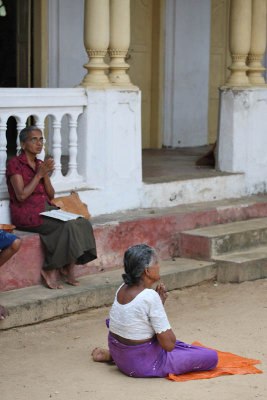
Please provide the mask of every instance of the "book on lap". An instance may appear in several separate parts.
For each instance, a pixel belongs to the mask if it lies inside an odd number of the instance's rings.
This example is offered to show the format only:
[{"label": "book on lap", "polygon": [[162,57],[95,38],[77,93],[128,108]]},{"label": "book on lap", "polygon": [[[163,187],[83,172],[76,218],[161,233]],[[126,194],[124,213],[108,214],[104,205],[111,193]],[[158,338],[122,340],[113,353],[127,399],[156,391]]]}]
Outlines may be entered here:
[{"label": "book on lap", "polygon": [[83,215],[76,214],[74,213],[68,212],[58,209],[59,210],[55,210],[45,211],[41,213],[40,214],[40,215],[64,221],[74,220],[81,217],[83,218]]}]

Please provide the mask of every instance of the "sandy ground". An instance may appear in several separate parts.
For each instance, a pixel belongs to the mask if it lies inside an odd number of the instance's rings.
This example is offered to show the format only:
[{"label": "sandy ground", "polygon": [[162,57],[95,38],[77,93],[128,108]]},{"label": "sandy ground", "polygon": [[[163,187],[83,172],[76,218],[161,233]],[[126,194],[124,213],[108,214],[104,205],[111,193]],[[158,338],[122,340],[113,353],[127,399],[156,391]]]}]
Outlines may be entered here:
[{"label": "sandy ground", "polygon": [[195,340],[214,348],[235,353],[247,357],[259,359],[263,362],[259,367],[265,373],[261,374],[238,376],[223,376],[215,379],[186,382],[173,382],[162,378],[140,379],[126,377],[113,365],[94,363],[89,354],[95,346],[106,346],[107,330],[105,326],[105,319],[108,315],[109,308],[97,309],[36,325],[0,332],[1,371],[0,376],[0,400],[58,399],[71,400],[82,399],[103,400],[139,399],[222,400],[238,400],[267,399],[267,279],[240,284],[219,284],[207,283],[191,288],[171,292],[166,304],[166,309],[172,326],[178,339],[189,343]]}]

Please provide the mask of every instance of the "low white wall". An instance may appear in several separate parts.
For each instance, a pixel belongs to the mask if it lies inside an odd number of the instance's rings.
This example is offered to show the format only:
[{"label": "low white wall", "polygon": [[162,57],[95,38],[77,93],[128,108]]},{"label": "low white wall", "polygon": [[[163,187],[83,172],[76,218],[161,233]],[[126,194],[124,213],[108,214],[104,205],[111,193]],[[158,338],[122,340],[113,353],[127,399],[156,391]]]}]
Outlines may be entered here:
[{"label": "low white wall", "polygon": [[140,203],[139,194],[142,183],[141,118],[141,94],[139,90],[118,90],[86,90],[88,103],[85,111],[80,120],[78,136],[79,142],[84,144],[79,149],[79,169],[86,171],[86,177],[87,185],[95,190],[87,192],[80,192],[80,196],[88,205],[94,215],[138,207]]},{"label": "low white wall", "polygon": [[[244,174],[239,174],[203,179],[195,179],[157,184],[146,184],[142,182],[141,119],[141,94],[139,90],[122,90],[116,89],[102,90],[64,89],[67,93],[66,99],[71,109],[76,103],[74,94],[80,94],[77,99],[78,104],[83,104],[84,111],[79,118],[78,131],[78,171],[84,179],[83,185],[78,187],[78,192],[82,201],[86,203],[92,216],[137,208],[170,207],[180,204],[208,201],[234,197],[240,197],[244,195]],[[65,177],[55,185],[57,196],[66,194],[77,186],[77,181],[69,176],[68,185],[64,182]],[[8,200],[1,200],[0,205],[0,223],[10,223]],[[44,92],[40,91],[40,104],[44,104],[41,94],[45,93],[49,94],[51,89],[45,89]],[[62,89],[52,89],[51,95],[62,94]],[[29,89],[31,95],[33,89]],[[53,106],[50,111],[53,113]]]},{"label": "low white wall", "polygon": [[[87,204],[91,214],[95,215],[139,207],[142,184],[141,116],[141,93],[138,89],[130,90],[117,89],[100,90],[68,89],[69,95],[81,91],[84,108],[84,113],[79,117],[78,132],[78,170],[84,180],[83,184],[78,186],[78,192],[82,200]],[[63,176],[62,181],[58,181],[54,184],[57,195],[68,194],[71,190],[76,188],[77,182],[69,176],[68,184],[64,183],[67,178]],[[10,223],[8,201],[3,199],[0,203],[0,213],[1,223]],[[61,93],[62,89],[44,89],[48,92]],[[70,109],[74,107],[70,99]],[[50,112],[53,113],[53,106]]]},{"label": "low white wall", "polygon": [[240,89],[234,88],[221,90],[221,103],[219,133],[218,160],[218,169],[222,171],[233,172],[241,172],[245,173],[245,184],[247,194],[265,192],[267,187],[267,87],[259,87],[257,88],[246,88]]}]

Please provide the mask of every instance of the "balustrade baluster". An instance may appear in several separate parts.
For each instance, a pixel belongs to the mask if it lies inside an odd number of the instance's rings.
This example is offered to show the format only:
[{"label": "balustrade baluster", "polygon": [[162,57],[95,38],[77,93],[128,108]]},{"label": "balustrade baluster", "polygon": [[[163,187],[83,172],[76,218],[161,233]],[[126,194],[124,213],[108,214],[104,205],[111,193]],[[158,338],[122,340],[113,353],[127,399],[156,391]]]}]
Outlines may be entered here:
[{"label": "balustrade baluster", "polygon": [[60,133],[61,125],[61,119],[55,118],[54,119],[52,123],[53,130],[52,143],[52,148],[53,156],[55,163],[55,169],[52,175],[53,180],[63,179],[62,178],[61,165],[61,152],[62,154],[61,145],[61,131]]},{"label": "balustrade baluster", "polygon": [[7,122],[7,118],[5,118],[1,117],[0,122],[0,186],[3,186],[5,183],[6,162],[7,156],[7,148],[6,131],[7,127],[6,122]]},{"label": "balustrade baluster", "polygon": [[69,120],[69,158],[68,171],[67,176],[70,177],[74,178],[78,177],[77,166],[77,154],[78,150],[77,131],[77,120],[78,116],[70,115]]},{"label": "balustrade baluster", "polygon": [[43,148],[41,152],[38,156],[39,159],[44,160],[45,156],[45,143],[44,128],[45,126],[44,121],[44,117],[36,116],[36,125],[42,132],[44,139],[44,143]]},{"label": "balustrade baluster", "polygon": [[17,118],[16,117],[17,123],[17,137],[16,141],[17,145],[16,151],[17,149],[17,155],[18,155],[21,148],[20,144],[20,140],[19,135],[21,130],[26,127],[26,116],[25,119]]}]

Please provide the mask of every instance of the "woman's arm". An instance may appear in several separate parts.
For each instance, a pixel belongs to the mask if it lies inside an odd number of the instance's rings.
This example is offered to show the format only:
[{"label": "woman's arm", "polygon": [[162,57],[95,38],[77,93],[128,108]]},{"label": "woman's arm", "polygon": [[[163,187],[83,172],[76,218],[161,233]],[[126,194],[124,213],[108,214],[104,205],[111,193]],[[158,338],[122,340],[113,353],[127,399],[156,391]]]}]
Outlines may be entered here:
[{"label": "woman's arm", "polygon": [[44,184],[46,192],[50,200],[52,200],[54,198],[55,192],[50,180],[49,176],[48,175],[44,177]]},{"label": "woman's arm", "polygon": [[48,170],[48,172],[44,175],[43,180],[44,178],[44,184],[46,192],[50,200],[51,200],[54,198],[55,192],[50,180],[49,173],[53,171],[54,169],[55,162],[54,161],[52,158],[50,158],[42,164],[41,165],[45,164]]},{"label": "woman's arm", "polygon": [[16,197],[18,201],[22,202],[28,198],[32,194],[39,182],[43,178],[48,178],[50,183],[47,183],[47,188],[45,187],[46,191],[48,190],[47,194],[51,199],[50,195],[54,194],[54,190],[50,182],[48,174],[54,169],[52,164],[44,162],[39,166],[36,174],[30,182],[25,186],[22,175],[16,174],[10,176],[10,180],[12,185],[15,192]]},{"label": "woman's arm", "polygon": [[[167,351],[171,351],[175,348],[176,338],[171,328],[166,314],[164,308],[164,304],[168,296],[168,292],[166,292],[165,284],[161,283],[156,286],[156,291],[158,294],[159,298],[156,299],[158,303],[152,317],[155,316],[152,319],[153,323],[157,325],[156,332],[165,329],[161,333],[157,333],[157,339],[161,347]],[[169,327],[169,329],[165,328]],[[157,321],[158,318],[158,323]]]},{"label": "woman's arm", "polygon": [[41,177],[36,174],[32,180],[25,187],[24,184],[23,178],[21,175],[15,174],[10,177],[10,180],[14,190],[16,197],[18,201],[22,202],[28,198],[33,192],[38,184],[41,178]]},{"label": "woman's arm", "polygon": [[161,347],[167,351],[170,352],[174,349],[176,341],[176,338],[172,330],[173,329],[169,329],[164,332],[157,334],[157,339]]}]

